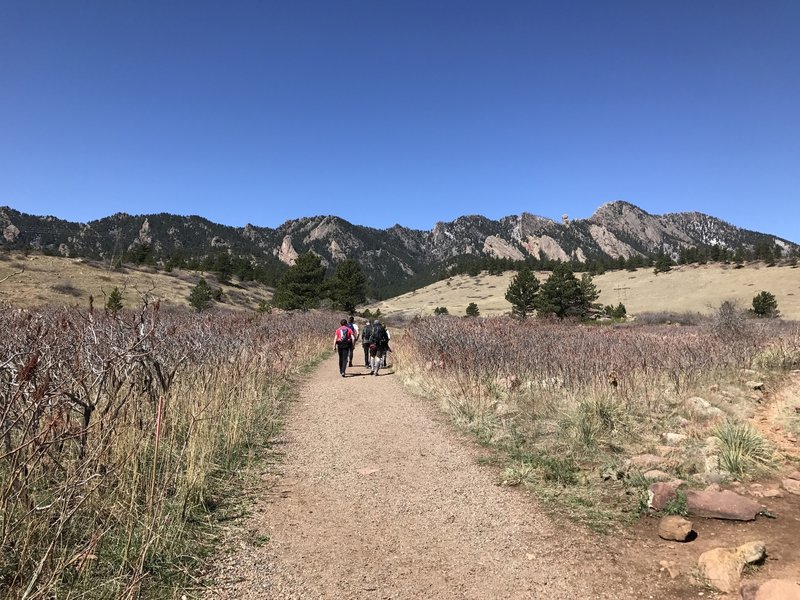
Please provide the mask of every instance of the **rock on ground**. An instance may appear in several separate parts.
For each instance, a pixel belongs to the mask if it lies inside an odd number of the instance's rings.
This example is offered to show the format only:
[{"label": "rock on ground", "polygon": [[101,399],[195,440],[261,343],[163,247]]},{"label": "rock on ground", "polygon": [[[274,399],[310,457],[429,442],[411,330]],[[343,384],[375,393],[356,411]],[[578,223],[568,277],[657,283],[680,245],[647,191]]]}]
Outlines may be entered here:
[{"label": "rock on ground", "polygon": [[698,578],[704,583],[719,591],[728,593],[739,589],[742,571],[746,564],[758,562],[766,557],[766,548],[762,541],[756,542],[749,542],[737,548],[716,548],[703,553],[698,560],[699,573]]},{"label": "rock on ground", "polygon": [[691,515],[709,518],[749,521],[754,520],[757,514],[763,510],[762,506],[753,500],[727,490],[718,491],[712,489],[700,491],[691,490],[686,493],[688,511]]}]

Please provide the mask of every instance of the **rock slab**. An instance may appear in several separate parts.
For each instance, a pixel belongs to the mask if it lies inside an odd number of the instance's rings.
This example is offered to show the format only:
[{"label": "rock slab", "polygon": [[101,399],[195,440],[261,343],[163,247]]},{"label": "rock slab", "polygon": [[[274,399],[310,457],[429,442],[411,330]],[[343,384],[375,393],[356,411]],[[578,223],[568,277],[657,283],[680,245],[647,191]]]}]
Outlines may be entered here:
[{"label": "rock slab", "polygon": [[763,510],[762,506],[753,500],[727,490],[718,491],[710,490],[697,491],[691,490],[686,493],[688,512],[695,516],[710,518],[745,521],[755,520],[757,514]]}]

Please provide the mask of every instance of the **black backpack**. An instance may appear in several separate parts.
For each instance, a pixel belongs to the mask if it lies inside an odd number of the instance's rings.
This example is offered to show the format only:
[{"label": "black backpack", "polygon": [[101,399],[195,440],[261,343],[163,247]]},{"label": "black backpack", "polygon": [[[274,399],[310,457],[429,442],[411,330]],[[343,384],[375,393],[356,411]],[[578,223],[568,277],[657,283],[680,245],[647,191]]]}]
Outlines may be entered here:
[{"label": "black backpack", "polygon": [[371,343],[371,338],[373,329],[372,325],[366,325],[363,329],[361,335],[362,343],[367,344]]},{"label": "black backpack", "polygon": [[372,331],[371,339],[371,343],[376,345],[380,349],[385,349],[388,344],[389,339],[387,334],[385,328],[380,325],[375,325]]}]

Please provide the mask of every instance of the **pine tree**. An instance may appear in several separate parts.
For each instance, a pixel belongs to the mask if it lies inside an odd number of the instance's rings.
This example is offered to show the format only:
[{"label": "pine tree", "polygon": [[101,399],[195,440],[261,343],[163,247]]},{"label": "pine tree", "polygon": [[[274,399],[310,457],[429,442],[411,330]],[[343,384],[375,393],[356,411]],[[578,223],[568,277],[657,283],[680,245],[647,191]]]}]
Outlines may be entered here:
[{"label": "pine tree", "polygon": [[294,265],[285,272],[278,283],[273,299],[273,306],[287,310],[301,309],[306,310],[316,308],[320,305],[323,294],[323,286],[325,270],[320,257],[312,252],[299,255]]},{"label": "pine tree", "polygon": [[778,314],[778,307],[776,299],[772,293],[766,291],[762,291],[752,299],[752,313],[759,317],[776,317]]},{"label": "pine tree", "polygon": [[189,304],[198,312],[208,309],[211,305],[212,299],[212,292],[205,279],[201,278],[196,286],[191,290],[189,298]]},{"label": "pine tree", "polygon": [[588,273],[583,273],[579,282],[583,303],[584,316],[590,312],[594,306],[595,301],[598,299],[600,291],[593,282],[592,276]]},{"label": "pine tree", "polygon": [[580,317],[585,316],[586,312],[585,308],[586,304],[581,288],[581,284],[575,277],[569,266],[564,263],[560,263],[555,266],[551,275],[540,287],[536,304],[537,313],[541,316],[553,314],[562,319],[566,317]]},{"label": "pine tree", "polygon": [[122,293],[118,287],[114,287],[110,293],[107,300],[106,305],[107,310],[113,313],[117,312],[123,308],[122,297],[123,299]]},{"label": "pine tree", "polygon": [[361,269],[360,265],[354,260],[348,259],[340,263],[337,267],[335,275],[331,281],[330,285],[331,295],[335,306],[351,315],[354,314],[356,306],[365,302],[366,298],[366,294],[367,280]]},{"label": "pine tree", "polygon": [[478,317],[480,314],[479,309],[476,303],[470,302],[466,309],[466,317]]},{"label": "pine tree", "polygon": [[512,314],[524,319],[534,313],[537,295],[540,285],[538,280],[535,276],[527,267],[523,267],[513,278],[505,294],[505,298],[512,306]]}]

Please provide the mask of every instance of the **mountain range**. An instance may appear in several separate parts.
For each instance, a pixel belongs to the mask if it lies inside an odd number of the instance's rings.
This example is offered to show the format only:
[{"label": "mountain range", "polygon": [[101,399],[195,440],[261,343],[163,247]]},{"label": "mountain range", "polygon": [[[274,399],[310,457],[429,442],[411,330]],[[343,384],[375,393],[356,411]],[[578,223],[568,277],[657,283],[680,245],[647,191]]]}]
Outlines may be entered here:
[{"label": "mountain range", "polygon": [[527,213],[492,220],[479,215],[462,216],[450,222],[438,222],[431,231],[416,230],[398,225],[382,230],[353,224],[336,216],[314,216],[287,221],[275,229],[248,224],[241,228],[218,224],[198,216],[181,216],[164,213],[137,216],[121,213],[86,223],[69,222],[50,216],[35,216],[0,206],[0,248],[30,248],[60,255],[110,260],[140,248],[147,248],[157,262],[177,256],[196,259],[223,253],[243,257],[262,265],[275,274],[292,263],[299,253],[315,251],[330,268],[347,257],[359,261],[375,290],[386,289],[444,268],[448,263],[464,257],[490,257],[519,261],[528,258],[568,261],[614,260],[666,254],[676,258],[683,248],[718,248],[751,250],[758,246],[780,247],[783,253],[798,253],[798,244],[772,235],[738,228],[718,218],[697,212],[688,212],[653,215],[630,203],[619,201],[602,204],[590,218],[571,220],[565,215],[560,222]]}]

